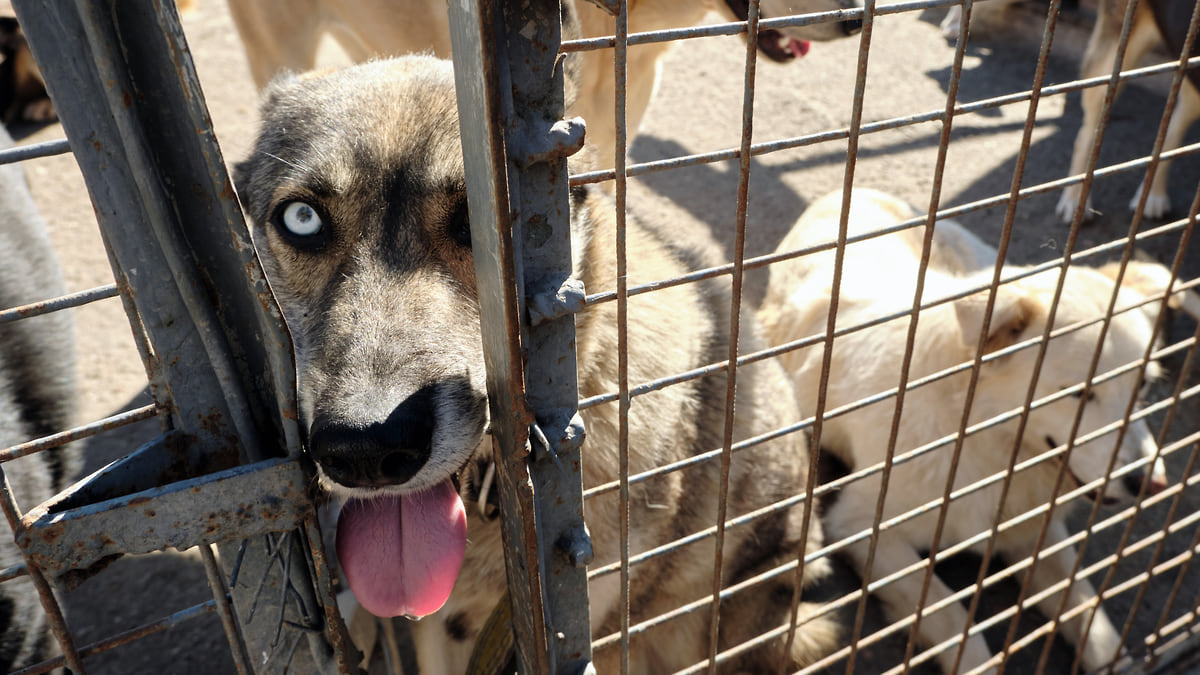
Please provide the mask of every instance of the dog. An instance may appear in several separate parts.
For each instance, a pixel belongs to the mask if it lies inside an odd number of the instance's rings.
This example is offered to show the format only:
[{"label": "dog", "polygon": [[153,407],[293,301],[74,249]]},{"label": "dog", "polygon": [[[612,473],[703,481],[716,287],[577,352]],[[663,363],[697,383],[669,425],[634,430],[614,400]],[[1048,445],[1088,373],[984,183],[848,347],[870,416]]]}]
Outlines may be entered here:
[{"label": "dog", "polygon": [[[1136,66],[1151,49],[1163,45],[1174,55],[1180,54],[1194,3],[1175,0],[1148,0],[1138,3],[1133,16],[1133,24],[1121,66],[1122,70]],[[1110,75],[1116,55],[1128,0],[1099,0],[1096,20],[1081,64],[1080,77],[1085,79]],[[1091,143],[1098,126],[1106,91],[1104,87],[1090,87],[1081,92],[1083,120],[1074,145],[1070,167],[1071,176],[1086,171]],[[1176,106],[1171,115],[1163,145],[1163,152],[1178,148],[1191,124],[1200,116],[1200,92],[1193,77],[1184,77]],[[1143,216],[1154,219],[1163,218],[1171,209],[1167,188],[1170,162],[1164,159],[1159,165],[1150,186],[1143,212]],[[1056,207],[1056,213],[1063,222],[1071,222],[1082,195],[1082,185],[1074,184],[1063,189]],[[1130,202],[1130,210],[1135,210],[1142,196],[1140,187]],[[1088,218],[1093,210],[1089,194],[1084,210],[1084,217]]]},{"label": "dog", "polygon": [[[472,641],[507,587],[499,523],[462,504],[477,504],[491,453],[485,378],[452,66],[429,55],[412,55],[301,76],[284,76],[267,87],[261,107],[262,129],[251,156],[234,167],[235,180],[263,266],[295,340],[301,417],[322,487],[343,505],[336,534],[339,563],[360,605],[380,616],[431,615],[411,626],[421,673],[463,672]],[[630,382],[642,382],[727,359],[729,287],[713,281],[637,296],[629,302]],[[720,376],[672,386],[636,399],[628,424],[632,471],[641,471],[721,447],[725,384]],[[720,468],[711,462],[634,485],[630,504],[633,554],[712,525]],[[804,491],[808,451],[802,434],[789,434],[732,457],[728,513],[743,513]],[[820,547],[820,525],[801,531],[802,505],[794,505],[750,526],[731,528],[726,535],[723,582],[734,583]],[[711,584],[712,541],[706,541],[632,568],[631,613],[634,622],[703,597]],[[603,190],[581,186],[570,193],[575,276],[591,291],[615,287],[613,201]],[[708,614],[703,612],[678,618],[631,640],[632,672],[670,672],[707,658]],[[777,365],[738,371],[736,438],[748,438],[788,423],[797,410],[787,379]],[[575,318],[580,396],[616,391],[616,333],[614,302],[587,308]],[[732,645],[788,621],[794,580],[789,573],[721,603],[721,646]],[[784,664],[810,663],[834,645],[838,629],[832,619],[816,616],[796,633],[793,650],[785,659],[779,641],[736,657],[729,667],[738,672],[766,672]],[[691,252],[629,219],[630,283],[675,276],[687,270]],[[617,480],[617,408],[614,403],[584,410],[587,439],[582,452],[584,488]],[[618,497],[610,493],[588,501],[586,510],[597,566],[619,560]],[[617,579],[610,574],[590,586],[590,615],[595,635],[619,629]],[[619,653],[601,648],[594,657],[598,672],[616,672]],[[827,562],[807,563],[804,580],[814,582],[826,574]],[[740,332],[745,345],[755,344],[753,321]],[[405,583],[428,571],[428,584]],[[804,602],[800,613],[807,618],[816,610]]]},{"label": "dog", "polygon": [[[245,48],[252,76],[260,88],[282,70],[301,72],[313,69],[322,35],[330,34],[355,63],[374,57],[431,51],[444,59],[450,56],[450,39],[445,3],[428,0],[228,0],[231,13]],[[615,166],[615,83],[612,52],[608,50],[594,50],[579,54],[578,92],[571,113],[587,120],[587,142],[595,148],[596,167],[605,168]],[[628,12],[629,32],[644,32],[697,25],[709,11],[719,11],[728,21],[746,21],[748,0],[630,0]],[[627,54],[626,128],[633,139],[656,88],[661,64],[671,44],[659,42],[630,48]],[[784,64],[808,53],[810,41],[827,41],[859,33],[861,18],[776,30],[764,30],[757,36],[761,54]],[[588,0],[564,2],[566,32],[587,38],[614,34],[614,20],[608,13]],[[862,0],[765,0],[760,8],[763,18],[862,7]]]},{"label": "dog", "polygon": [[[1063,492],[1099,481],[1116,452],[1112,479],[1089,495],[1107,502],[1130,502],[1142,491],[1157,493],[1167,485],[1154,437],[1144,419],[1129,422],[1118,448],[1112,432],[1087,441],[1083,436],[1120,419],[1142,381],[1135,369],[1107,379],[1107,372],[1141,359],[1151,339],[1157,306],[1121,311],[1165,291],[1171,274],[1160,265],[1132,261],[1110,324],[1093,386],[1081,389],[1101,328],[1096,324],[1051,338],[1036,388],[1035,403],[1049,397],[1060,397],[1029,412],[1017,457],[1022,462],[1067,445],[1078,406],[1083,405],[1082,419],[1067,464]],[[936,223],[922,303],[961,296],[920,310],[908,382],[974,361],[997,252],[952,220]],[[922,226],[847,244],[837,307],[838,331],[912,308],[924,231]],[[768,343],[775,346],[824,333],[829,310],[835,250],[826,250],[773,264],[760,316]],[[907,315],[834,338],[824,410],[831,410],[897,387],[910,322]],[[969,369],[907,391],[894,447],[898,455],[957,433],[968,383]],[[987,355],[1042,335],[1058,275],[1057,268],[999,285],[985,343]],[[896,403],[887,398],[825,420],[819,443],[855,471],[884,462]],[[1037,349],[1028,347],[982,363],[969,422],[974,425],[1023,406]],[[845,551],[861,575],[876,581],[921,561],[920,551],[930,550],[937,509],[880,532],[872,570],[865,570],[868,540],[849,545]],[[940,496],[947,481],[953,442],[893,467],[883,513],[886,521]],[[1116,267],[1097,268],[1070,266],[1054,324],[1058,328],[1103,316],[1114,289]],[[959,489],[1005,471],[1015,442],[1016,418],[965,437],[954,484]],[[871,528],[882,481],[878,473],[844,486],[823,517],[830,538],[846,538]],[[1002,486],[997,482],[951,502],[940,544],[944,549],[990,529]],[[920,216],[910,205],[879,191],[854,189],[850,206],[848,236],[865,234]],[[777,254],[836,240],[843,195],[838,191],[815,202],[781,241]],[[1003,510],[1004,521],[1049,502],[1062,460],[1053,458],[1014,474]],[[1119,634],[1100,607],[1085,638],[1082,632],[1087,613],[1060,626],[1065,636],[1082,649],[1082,663],[1088,671],[1108,663],[1120,649]],[[780,355],[806,415],[816,411],[824,342]],[[969,620],[964,607],[956,603],[921,618],[918,639],[928,647],[959,636]],[[910,574],[875,591],[893,621],[909,615],[918,606],[922,576]],[[995,550],[1014,562],[1032,555],[1042,520],[1035,519],[998,533]],[[1038,558],[1031,593],[1037,593],[1070,575],[1076,555],[1070,547]],[[967,639],[961,667],[971,669],[992,657],[982,635]],[[1044,548],[1060,543],[1068,536],[1062,504],[1048,526]],[[1095,600],[1095,592],[1085,579],[1075,579],[1067,608]],[[935,578],[926,597],[926,607],[951,595],[951,590]],[[1054,615],[1062,594],[1051,595],[1037,604],[1048,617]],[[955,646],[937,655],[944,672],[953,672]],[[1173,294],[1171,299],[1197,307],[1190,293]],[[1146,365],[1145,380],[1159,376],[1159,365]],[[1006,279],[1026,269],[1004,266]]]},{"label": "dog", "polygon": [[46,91],[44,80],[28,46],[10,1],[0,0],[0,81],[0,119],[6,124],[17,122],[48,123],[57,120],[57,115]]},{"label": "dog", "polygon": [[[6,448],[70,428],[75,408],[75,387],[73,323],[69,314],[61,311],[0,323],[0,448]],[[19,165],[0,165],[0,257],[0,309],[12,308],[65,294],[61,271]],[[58,653],[37,593],[29,577],[19,577],[0,584],[0,672],[8,672],[40,662]],[[48,499],[65,486],[81,467],[82,458],[72,445],[8,461],[1,465],[20,507],[26,510]],[[0,538],[0,570],[24,562],[10,531]],[[0,147],[12,147],[12,140],[0,126]]]}]

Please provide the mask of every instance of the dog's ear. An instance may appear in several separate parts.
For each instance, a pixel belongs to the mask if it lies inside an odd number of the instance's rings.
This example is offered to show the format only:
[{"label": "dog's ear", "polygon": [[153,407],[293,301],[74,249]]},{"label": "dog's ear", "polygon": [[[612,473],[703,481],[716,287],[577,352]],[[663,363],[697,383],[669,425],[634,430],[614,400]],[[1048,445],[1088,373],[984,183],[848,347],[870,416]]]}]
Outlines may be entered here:
[{"label": "dog's ear", "polygon": [[[1144,297],[1160,295],[1166,291],[1171,278],[1171,270],[1164,265],[1154,260],[1140,251],[1135,251],[1135,259],[1129,261],[1121,281],[1122,288],[1134,291]],[[1189,289],[1173,293],[1167,303],[1172,310],[1182,310],[1200,322],[1200,295],[1194,290]],[[1120,268],[1120,262],[1111,262],[1097,268],[1099,272],[1115,282]],[[1147,314],[1157,314],[1156,302],[1142,307]],[[1177,278],[1175,283],[1177,287],[1183,280]],[[1150,316],[1151,321],[1156,317]]]},{"label": "dog's ear", "polygon": [[[984,354],[1002,349],[1018,342],[1025,331],[1034,321],[1040,309],[1036,301],[1021,289],[1012,284],[1004,284],[998,288],[988,328],[988,334],[984,347]],[[968,351],[973,352],[983,325],[983,319],[987,308],[988,292],[982,291],[956,301],[954,305],[964,345]]]}]

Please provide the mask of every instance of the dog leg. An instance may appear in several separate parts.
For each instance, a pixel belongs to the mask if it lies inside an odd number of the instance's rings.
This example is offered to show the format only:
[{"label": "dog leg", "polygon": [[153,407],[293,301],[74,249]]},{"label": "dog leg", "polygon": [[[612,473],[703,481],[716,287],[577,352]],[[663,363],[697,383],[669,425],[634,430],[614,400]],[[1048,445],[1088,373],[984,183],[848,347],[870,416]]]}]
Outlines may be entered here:
[{"label": "dog leg", "polygon": [[229,0],[229,10],[245,49],[250,70],[256,85],[260,90],[282,69],[308,70],[314,67],[321,35],[322,12],[311,1],[267,2],[260,0]]},{"label": "dog leg", "polygon": [[[1178,148],[1181,144],[1184,136],[1190,126],[1200,115],[1200,95],[1191,84],[1190,80],[1185,79],[1181,88],[1179,99],[1170,119],[1162,148],[1164,152]],[[1143,212],[1144,217],[1161,220],[1171,209],[1167,189],[1170,160],[1162,160],[1157,168]],[[1130,204],[1130,210],[1136,209],[1144,183],[1138,189]]]},{"label": "dog leg", "polygon": [[[1099,77],[1111,72],[1121,28],[1122,16],[1114,16],[1108,11],[1100,11],[1086,50],[1080,71],[1080,79]],[[1070,167],[1069,175],[1083,174],[1087,166],[1091,145],[1098,128],[1106,91],[1104,86],[1094,86],[1081,91],[1081,105],[1083,112],[1083,120],[1075,141]],[[1134,18],[1135,27],[1130,36],[1121,66],[1122,71],[1140,60],[1153,43],[1157,35],[1152,18],[1143,4],[1139,6]],[[1082,195],[1082,185],[1074,184],[1064,189],[1056,208],[1056,213],[1065,224],[1071,222]],[[1088,220],[1093,209],[1090,194],[1084,206],[1084,219]]]},{"label": "dog leg", "polygon": [[[1106,665],[1117,655],[1121,647],[1119,633],[1107,616],[1102,606],[1097,606],[1094,612],[1086,611],[1072,619],[1061,623],[1060,630],[1064,637],[1079,649],[1079,658],[1085,670],[1090,672]],[[1033,573],[1030,585],[1034,593],[1039,593],[1069,577],[1078,552],[1072,547],[1066,547],[1052,554],[1041,557]],[[1078,577],[1071,586],[1064,612],[1093,601],[1097,594],[1089,581]],[[1000,541],[1001,549],[1008,560],[1021,560],[1033,555],[1032,541],[1016,540],[1001,535]],[[1053,521],[1047,529],[1043,549],[1050,548],[1065,540],[1069,534],[1061,521]],[[1038,602],[1038,607],[1047,618],[1053,618],[1058,610],[1062,593],[1054,593]],[[1085,637],[1082,632],[1091,615],[1091,625]]]},{"label": "dog leg", "polygon": [[[970,619],[962,603],[954,602],[939,611],[922,614],[919,630],[919,641],[926,646],[933,646],[961,635],[963,628]],[[919,604],[924,569],[918,569],[876,591],[876,596],[884,603],[887,615],[893,620],[900,620],[912,613]],[[924,562],[916,550],[897,533],[881,535],[877,546],[871,576],[873,581],[886,577],[912,565]],[[991,653],[982,635],[974,635],[967,638],[959,668],[965,670],[983,663],[991,657]],[[926,607],[949,597],[953,592],[935,576],[931,580],[925,600]],[[849,547],[846,551],[860,574],[864,574],[869,542],[863,541]],[[954,672],[954,661],[959,645],[954,644],[944,648],[936,657],[943,672],[949,674]],[[868,526],[867,522],[853,524],[830,537],[834,540],[851,535]],[[849,495],[842,494],[830,515],[830,523],[837,523],[836,507],[849,499]],[[992,673],[994,668],[983,672]]]}]

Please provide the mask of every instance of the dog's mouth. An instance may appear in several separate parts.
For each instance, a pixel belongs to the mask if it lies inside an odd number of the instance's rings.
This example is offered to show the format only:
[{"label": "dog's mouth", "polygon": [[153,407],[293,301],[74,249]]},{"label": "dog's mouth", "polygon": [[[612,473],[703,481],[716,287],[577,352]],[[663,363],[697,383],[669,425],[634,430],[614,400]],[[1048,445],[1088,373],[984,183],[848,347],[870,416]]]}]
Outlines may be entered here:
[{"label": "dog's mouth", "polygon": [[791,37],[775,29],[768,29],[759,32],[758,39],[758,47],[767,57],[776,62],[787,62],[806,55],[810,51],[811,43],[807,40],[803,40]]},{"label": "dog's mouth", "polygon": [[494,489],[495,467],[489,460],[472,457],[446,479],[434,486],[408,494],[385,493],[351,497],[342,508],[337,525],[337,550],[339,562],[353,593],[364,609],[379,617],[404,616],[418,618],[436,612],[449,599],[465,555],[467,520],[465,501],[474,503],[484,521],[493,520],[499,515],[498,491]]},{"label": "dog's mouth", "polygon": [[[1113,505],[1121,502],[1118,498],[1110,496],[1102,496],[1098,490],[1094,489],[1084,495],[1092,502],[1100,500],[1103,505]],[[1070,467],[1068,462],[1066,466],[1066,472],[1074,483],[1074,488],[1077,489],[1085,484]],[[1046,436],[1045,441],[1050,449],[1056,448],[1060,445],[1052,436]],[[1062,462],[1061,458],[1056,458],[1055,462]]]},{"label": "dog's mouth", "polygon": [[[784,63],[806,55],[811,47],[810,41],[790,37],[775,29],[768,29],[759,31],[757,44],[760,51],[775,62]],[[733,15],[741,21],[746,21],[748,17],[748,2],[744,0],[725,0]]]},{"label": "dog's mouth", "polygon": [[465,508],[452,479],[448,478],[434,486],[409,494],[351,498],[343,507],[339,516],[336,541],[339,561],[351,589],[363,608],[379,617],[407,616],[420,617],[438,611],[448,599],[464,559],[467,527]]}]

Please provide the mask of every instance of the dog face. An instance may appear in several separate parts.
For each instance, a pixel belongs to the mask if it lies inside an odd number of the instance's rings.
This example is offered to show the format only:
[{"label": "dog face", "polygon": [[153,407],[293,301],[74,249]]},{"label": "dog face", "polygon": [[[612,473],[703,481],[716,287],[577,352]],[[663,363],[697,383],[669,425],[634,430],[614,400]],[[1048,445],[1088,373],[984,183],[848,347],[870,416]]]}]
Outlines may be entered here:
[{"label": "dog face", "polygon": [[[825,22],[802,26],[789,27],[782,30],[769,29],[760,31],[758,38],[758,45],[763,54],[778,62],[786,62],[806,54],[809,48],[809,40],[828,41],[856,34],[862,29],[862,19],[850,19],[839,22]],[[767,19],[807,13],[815,13],[863,7],[862,0],[763,0],[760,5],[761,18]],[[748,20],[748,0],[725,0],[726,15],[738,21]]]},{"label": "dog face", "polygon": [[[1039,453],[1067,444],[1078,408],[1083,407],[1068,463],[1070,488],[1105,477],[1111,463],[1114,471],[1138,461],[1153,459],[1157,449],[1153,434],[1143,418],[1128,423],[1119,447],[1114,448],[1118,429],[1089,438],[1092,434],[1124,418],[1128,405],[1140,386],[1138,368],[1128,368],[1142,359],[1152,338],[1153,324],[1144,311],[1119,312],[1121,308],[1135,305],[1140,298],[1123,288],[1104,340],[1094,382],[1086,395],[1077,385],[1085,381],[1102,328],[1097,323],[1050,338],[1033,400],[1059,395],[1056,401],[1030,411],[1024,436],[1026,446]],[[1058,279],[1056,269],[1002,286],[997,295],[987,349],[991,351],[1042,335],[1049,316],[1049,303]],[[1104,315],[1113,290],[1113,281],[1090,267],[1070,267],[1053,326],[1058,329],[1087,322]],[[1036,359],[1036,348],[1027,348],[986,365],[981,376],[990,416],[1021,406]],[[1166,487],[1165,469],[1161,458],[1108,483],[1101,494],[1092,494],[1109,502],[1125,502],[1136,497],[1145,482],[1147,495]],[[1149,382],[1160,376],[1158,363],[1148,363],[1143,380]],[[1075,390],[1067,396],[1060,395],[1067,388]]]},{"label": "dog face", "polygon": [[[254,241],[293,336],[297,354],[301,411],[322,486],[336,496],[349,498],[338,527],[338,550],[344,571],[361,604],[377,615],[422,615],[436,610],[445,601],[461,563],[465,518],[453,479],[481,444],[487,421],[486,386],[451,64],[424,56],[366,64],[331,73],[276,80],[265,93],[262,128],[252,157],[235,168],[238,189],[252,224]],[[422,589],[427,583],[378,578],[427,573],[441,576],[432,595]],[[424,551],[427,539],[450,542],[446,550]]]}]

